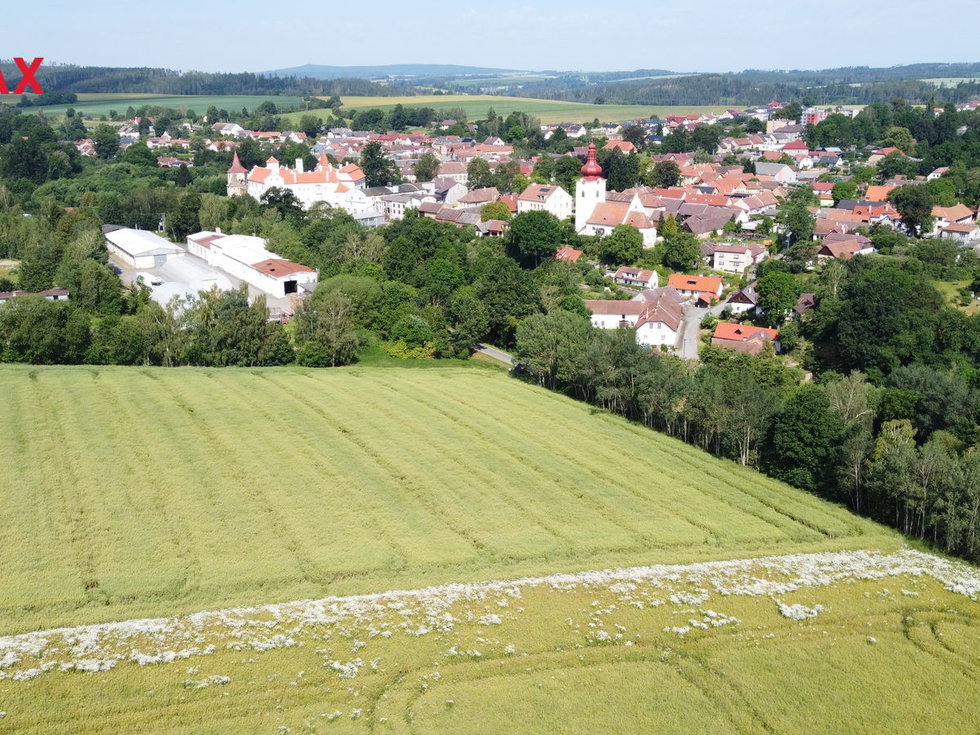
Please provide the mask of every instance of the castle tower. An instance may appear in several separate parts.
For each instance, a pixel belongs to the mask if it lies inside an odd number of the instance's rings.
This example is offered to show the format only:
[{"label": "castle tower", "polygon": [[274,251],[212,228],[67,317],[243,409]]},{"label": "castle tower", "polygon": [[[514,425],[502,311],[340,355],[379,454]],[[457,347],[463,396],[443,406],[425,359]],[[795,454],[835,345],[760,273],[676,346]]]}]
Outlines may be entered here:
[{"label": "castle tower", "polygon": [[596,145],[590,141],[587,154],[587,160],[581,171],[583,177],[576,182],[575,209],[575,229],[577,233],[582,233],[596,206],[606,200],[606,181],[602,176],[602,169],[596,160]]},{"label": "castle tower", "polygon": [[227,196],[241,196],[247,194],[247,180],[246,182],[247,169],[241,164],[236,151],[233,156],[233,161],[231,166],[227,171]]}]

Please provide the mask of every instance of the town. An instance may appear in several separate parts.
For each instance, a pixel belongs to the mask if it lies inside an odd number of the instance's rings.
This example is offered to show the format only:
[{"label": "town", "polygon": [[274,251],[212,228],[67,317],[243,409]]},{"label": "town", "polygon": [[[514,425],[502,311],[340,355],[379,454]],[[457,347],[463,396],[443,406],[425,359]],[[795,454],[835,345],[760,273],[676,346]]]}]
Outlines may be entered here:
[{"label": "town", "polygon": [[[583,732],[893,732],[929,716],[932,731],[967,732],[980,715],[975,631],[980,623],[980,75],[980,65],[692,74],[645,68],[630,72],[539,72],[477,67],[367,68],[232,73],[54,65],[37,69],[39,91],[0,104],[0,438],[4,621],[0,629],[0,727],[26,732]],[[200,7],[195,12],[241,30],[237,9]],[[269,40],[289,26],[298,40],[307,26],[269,17]],[[230,55],[251,31],[213,43]],[[262,63],[291,63],[265,42]]]}]

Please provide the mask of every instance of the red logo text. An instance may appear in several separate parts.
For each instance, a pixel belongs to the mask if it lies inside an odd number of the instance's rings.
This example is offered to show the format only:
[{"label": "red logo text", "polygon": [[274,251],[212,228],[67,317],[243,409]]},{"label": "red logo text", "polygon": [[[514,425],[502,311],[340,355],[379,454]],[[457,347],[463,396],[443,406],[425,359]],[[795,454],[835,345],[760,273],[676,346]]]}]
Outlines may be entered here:
[{"label": "red logo text", "polygon": [[23,74],[22,78],[12,92],[8,88],[6,81],[3,76],[2,72],[0,72],[0,94],[23,94],[29,87],[31,92],[38,94],[43,94],[44,92],[41,86],[35,78],[35,74],[43,61],[43,57],[35,57],[29,65],[24,58],[19,57],[15,57],[14,62]]}]

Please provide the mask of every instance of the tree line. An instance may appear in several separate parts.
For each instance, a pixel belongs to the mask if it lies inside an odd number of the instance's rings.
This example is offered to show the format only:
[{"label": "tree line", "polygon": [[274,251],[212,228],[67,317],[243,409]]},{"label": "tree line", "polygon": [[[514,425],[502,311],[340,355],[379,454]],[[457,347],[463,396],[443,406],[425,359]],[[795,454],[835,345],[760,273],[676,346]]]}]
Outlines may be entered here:
[{"label": "tree line", "polygon": [[943,305],[930,284],[915,275],[918,266],[856,257],[840,272],[823,278],[816,304],[801,328],[812,341],[812,351],[802,356],[803,365],[814,372],[815,380],[805,383],[801,369],[789,366],[767,349],[759,357],[704,345],[698,364],[636,345],[633,330],[595,331],[586,318],[568,311],[530,315],[516,329],[516,356],[533,380],[700,447],[712,454],[753,466],[773,476],[971,560],[980,559],[980,317],[968,317]]}]

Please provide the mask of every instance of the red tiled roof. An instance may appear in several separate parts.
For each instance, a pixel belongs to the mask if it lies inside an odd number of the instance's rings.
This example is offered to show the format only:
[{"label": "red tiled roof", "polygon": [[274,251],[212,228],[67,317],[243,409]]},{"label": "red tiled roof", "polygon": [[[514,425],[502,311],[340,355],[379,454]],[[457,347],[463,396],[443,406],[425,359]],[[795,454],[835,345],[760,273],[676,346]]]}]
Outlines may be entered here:
[{"label": "red tiled roof", "polygon": [[668,280],[668,285],[680,291],[690,291],[710,293],[715,294],[719,293],[723,286],[723,282],[720,277],[708,276],[697,276],[675,273],[670,276]]}]

